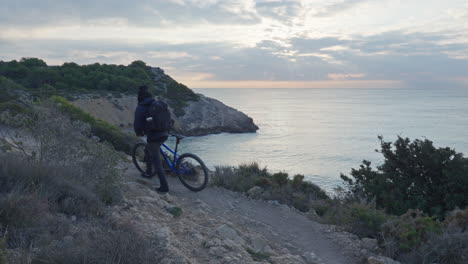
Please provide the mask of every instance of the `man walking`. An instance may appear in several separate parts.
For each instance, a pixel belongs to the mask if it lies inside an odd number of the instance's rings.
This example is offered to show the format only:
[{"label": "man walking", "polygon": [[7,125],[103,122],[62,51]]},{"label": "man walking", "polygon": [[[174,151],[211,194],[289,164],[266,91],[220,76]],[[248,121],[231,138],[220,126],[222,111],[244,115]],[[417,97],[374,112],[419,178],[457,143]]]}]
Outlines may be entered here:
[{"label": "man walking", "polygon": [[166,193],[169,191],[167,179],[162,165],[159,152],[160,146],[168,139],[169,129],[170,115],[167,108],[167,104],[161,101],[153,99],[152,95],[148,90],[148,86],[140,86],[138,93],[138,105],[135,111],[134,130],[137,136],[142,136],[146,135],[147,139],[148,147],[152,161],[148,161],[148,169],[145,176],[151,177],[152,173],[152,169],[155,169],[158,175],[160,182],[160,187],[156,189],[157,192],[162,193]]}]

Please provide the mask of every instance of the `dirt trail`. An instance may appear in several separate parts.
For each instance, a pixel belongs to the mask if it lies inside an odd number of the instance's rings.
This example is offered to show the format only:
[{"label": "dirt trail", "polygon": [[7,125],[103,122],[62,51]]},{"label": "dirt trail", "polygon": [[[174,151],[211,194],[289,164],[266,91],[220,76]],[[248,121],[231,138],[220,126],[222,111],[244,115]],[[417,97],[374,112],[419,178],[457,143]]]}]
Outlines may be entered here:
[{"label": "dirt trail", "polygon": [[213,187],[209,187],[201,192],[196,193],[188,191],[175,179],[171,179],[171,194],[183,198],[184,206],[192,206],[198,198],[209,205],[212,209],[214,214],[222,217],[239,226],[255,224],[252,228],[270,241],[274,241],[278,242],[295,254],[302,255],[308,252],[313,252],[325,263],[355,263],[358,261],[344,252],[342,247],[329,238],[329,227],[310,220],[302,214],[286,206],[271,202],[250,199],[243,195],[221,188]]},{"label": "dirt trail", "polygon": [[[358,263],[358,255],[355,248],[344,246],[354,243],[349,241],[339,241],[332,227],[320,224],[309,219],[303,214],[296,210],[272,201],[264,201],[251,199],[242,194],[216,187],[208,187],[200,192],[192,192],[187,189],[175,178],[170,177],[169,182],[171,190],[169,195],[174,203],[181,207],[195,225],[207,227],[209,224],[214,229],[213,233],[218,232],[216,228],[226,223],[240,234],[244,234],[248,241],[252,241],[252,237],[260,236],[276,252],[283,252],[289,256],[301,256],[297,262],[289,259],[262,263],[310,263],[317,264],[328,263],[332,264],[347,263]],[[127,174],[130,180],[146,184],[148,188],[153,188],[159,184],[157,178],[149,180],[142,180],[135,169],[129,164]],[[185,237],[179,237],[180,240],[190,239]],[[160,195],[154,192],[155,197]],[[178,236],[184,235],[178,232]]]}]

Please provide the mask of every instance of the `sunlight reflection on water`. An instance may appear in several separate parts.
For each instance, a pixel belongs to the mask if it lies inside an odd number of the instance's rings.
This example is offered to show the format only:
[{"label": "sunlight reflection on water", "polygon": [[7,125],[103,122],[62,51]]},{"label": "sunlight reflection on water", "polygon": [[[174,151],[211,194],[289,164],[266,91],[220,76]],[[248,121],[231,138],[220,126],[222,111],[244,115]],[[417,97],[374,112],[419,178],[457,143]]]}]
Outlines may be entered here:
[{"label": "sunlight reflection on water", "polygon": [[255,161],[273,171],[283,171],[293,174],[304,174],[306,178],[329,190],[341,183],[339,172],[348,173],[351,167],[357,168],[364,158],[377,163],[381,162],[380,156],[374,150],[380,146],[376,135],[383,135],[385,140],[394,141],[398,135],[414,138],[426,137],[434,141],[436,146],[450,146],[461,152],[468,153],[468,114],[468,89],[435,91],[390,89],[195,89],[195,91],[217,99],[251,116],[261,129],[255,134],[222,134],[184,139],[181,150],[197,154],[211,167],[218,165],[237,165],[242,163]]}]

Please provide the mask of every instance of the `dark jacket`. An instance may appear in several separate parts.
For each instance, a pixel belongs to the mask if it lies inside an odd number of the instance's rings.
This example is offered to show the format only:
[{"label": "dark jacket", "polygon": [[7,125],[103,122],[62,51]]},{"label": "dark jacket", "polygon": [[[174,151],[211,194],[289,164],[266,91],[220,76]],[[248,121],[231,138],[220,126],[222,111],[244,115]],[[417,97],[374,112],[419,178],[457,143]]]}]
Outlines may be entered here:
[{"label": "dark jacket", "polygon": [[146,134],[148,143],[149,142],[160,141],[163,137],[167,137],[168,136],[168,132],[156,132],[146,131],[146,126],[145,128],[148,108],[148,107],[156,100],[150,97],[149,97],[144,99],[141,103],[139,103],[135,111],[134,128],[135,133],[140,136]]}]

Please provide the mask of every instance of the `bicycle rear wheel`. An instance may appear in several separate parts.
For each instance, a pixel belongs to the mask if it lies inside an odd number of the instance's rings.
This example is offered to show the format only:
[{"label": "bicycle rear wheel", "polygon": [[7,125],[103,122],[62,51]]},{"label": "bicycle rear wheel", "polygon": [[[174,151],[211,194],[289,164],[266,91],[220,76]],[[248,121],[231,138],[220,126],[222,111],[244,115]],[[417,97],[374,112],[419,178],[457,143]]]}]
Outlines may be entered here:
[{"label": "bicycle rear wheel", "polygon": [[199,191],[203,190],[206,186],[208,182],[208,170],[206,166],[201,159],[197,156],[193,154],[189,153],[185,153],[178,158],[176,163],[175,172],[180,180],[184,186],[190,190],[195,191]]},{"label": "bicycle rear wheel", "polygon": [[132,153],[132,159],[134,164],[137,169],[141,174],[141,176],[148,178],[149,178],[153,177],[156,173],[155,169],[153,168],[152,167],[151,158],[151,154],[147,149],[147,144],[145,143],[137,143],[134,147]]}]

